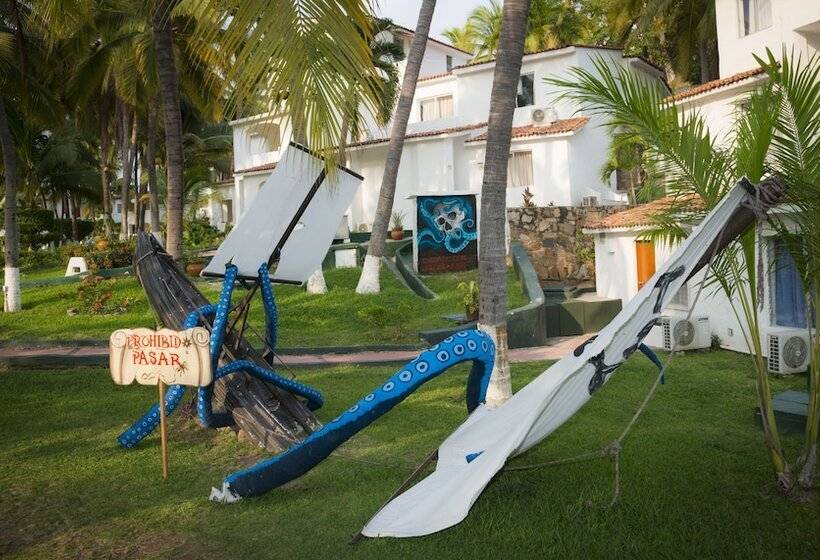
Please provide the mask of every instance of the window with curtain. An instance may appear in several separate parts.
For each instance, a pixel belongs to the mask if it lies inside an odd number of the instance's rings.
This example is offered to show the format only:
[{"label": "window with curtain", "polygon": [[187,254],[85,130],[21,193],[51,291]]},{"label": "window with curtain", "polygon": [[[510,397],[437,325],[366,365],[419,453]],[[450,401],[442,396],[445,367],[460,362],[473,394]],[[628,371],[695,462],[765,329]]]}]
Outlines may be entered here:
[{"label": "window with curtain", "polygon": [[533,173],[532,152],[528,151],[523,151],[519,152],[511,152],[508,161],[507,188],[524,187],[529,187],[533,185]]},{"label": "window with curtain", "polygon": [[522,74],[519,80],[516,101],[516,107],[522,107],[534,105],[534,73]]},{"label": "window with curtain", "polygon": [[775,324],[779,326],[801,328],[806,328],[806,304],[802,282],[798,269],[785,241],[777,239],[774,243],[774,276],[773,297]]},{"label": "window with curtain", "polygon": [[438,117],[441,118],[451,117],[453,114],[453,99],[452,95],[448,95],[437,98],[438,112]]},{"label": "window with curtain", "polygon": [[420,108],[419,115],[419,121],[429,121],[441,118],[449,117],[453,115],[453,95],[445,95],[426,99],[419,101]]},{"label": "window with curtain", "polygon": [[771,0],[738,0],[738,8],[740,24],[740,36],[746,36],[767,28],[772,25],[771,4]]}]

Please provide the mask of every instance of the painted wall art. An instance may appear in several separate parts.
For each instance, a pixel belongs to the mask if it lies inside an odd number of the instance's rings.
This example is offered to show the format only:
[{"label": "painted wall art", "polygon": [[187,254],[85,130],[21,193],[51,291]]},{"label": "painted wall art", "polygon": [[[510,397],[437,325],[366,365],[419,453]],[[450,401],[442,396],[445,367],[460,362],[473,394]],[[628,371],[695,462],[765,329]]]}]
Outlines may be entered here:
[{"label": "painted wall art", "polygon": [[417,242],[418,258],[417,262],[418,272],[422,274],[462,271],[476,268],[478,264],[478,225],[476,196],[472,194],[463,195],[429,196],[417,196]]}]

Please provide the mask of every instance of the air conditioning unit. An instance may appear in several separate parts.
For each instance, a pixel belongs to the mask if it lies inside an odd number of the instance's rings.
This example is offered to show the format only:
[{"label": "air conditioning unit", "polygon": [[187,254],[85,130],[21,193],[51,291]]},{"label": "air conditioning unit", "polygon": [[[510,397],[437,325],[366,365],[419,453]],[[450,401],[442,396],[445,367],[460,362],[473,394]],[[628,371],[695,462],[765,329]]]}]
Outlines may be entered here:
[{"label": "air conditioning unit", "polygon": [[787,328],[774,328],[767,331],[768,361],[768,372],[782,375],[803,372],[807,370],[810,362],[810,340],[807,332],[803,330]]},{"label": "air conditioning unit", "polygon": [[553,123],[558,120],[558,115],[556,109],[550,105],[546,107],[532,109],[531,114],[531,120],[533,124],[544,125],[548,125]]},{"label": "air conditioning unit", "polygon": [[710,348],[711,344],[711,334],[708,317],[703,316],[686,318],[682,317],[663,316],[660,321],[663,349],[669,351],[675,351]]},{"label": "air conditioning unit", "polygon": [[597,206],[598,204],[598,197],[596,196],[586,196],[582,198],[582,206],[587,207]]}]

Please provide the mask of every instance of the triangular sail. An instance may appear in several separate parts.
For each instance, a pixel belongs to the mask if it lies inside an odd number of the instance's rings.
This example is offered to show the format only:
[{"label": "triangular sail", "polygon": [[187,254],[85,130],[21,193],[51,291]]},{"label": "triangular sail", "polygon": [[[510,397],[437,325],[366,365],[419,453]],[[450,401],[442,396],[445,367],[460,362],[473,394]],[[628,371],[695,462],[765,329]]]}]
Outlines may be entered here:
[{"label": "triangular sail", "polygon": [[223,276],[228,262],[237,265],[239,278],[256,279],[260,265],[278,255],[278,262],[272,274],[272,281],[286,283],[303,283],[320,267],[332,241],[341,217],[349,206],[362,180],[361,176],[345,168],[339,168],[337,172],[328,174],[323,160],[299,145],[291,143],[274,170],[261,187],[253,202],[241,216],[236,227],[229,233],[203,272],[203,276]]}]

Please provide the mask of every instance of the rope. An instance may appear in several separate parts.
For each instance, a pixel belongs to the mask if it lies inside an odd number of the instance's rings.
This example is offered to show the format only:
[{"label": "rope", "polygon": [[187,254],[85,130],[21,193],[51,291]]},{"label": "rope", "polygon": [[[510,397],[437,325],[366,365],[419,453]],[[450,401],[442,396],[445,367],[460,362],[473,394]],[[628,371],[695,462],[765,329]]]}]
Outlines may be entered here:
[{"label": "rope", "polygon": [[[514,466],[505,466],[503,470],[508,471],[517,471],[532,470],[550,466],[579,462],[586,460],[605,457],[611,457],[614,464],[614,471],[613,494],[609,507],[614,507],[620,497],[620,456],[624,440],[643,413],[665,377],[665,373],[675,357],[675,348],[677,341],[672,336],[672,348],[667,359],[641,403],[619,436],[607,445],[598,450],[563,459],[559,459],[540,463]],[[722,229],[718,237],[706,266],[704,275],[694,299],[686,315],[686,320],[689,320],[702,293],[724,234],[725,229]]]}]

